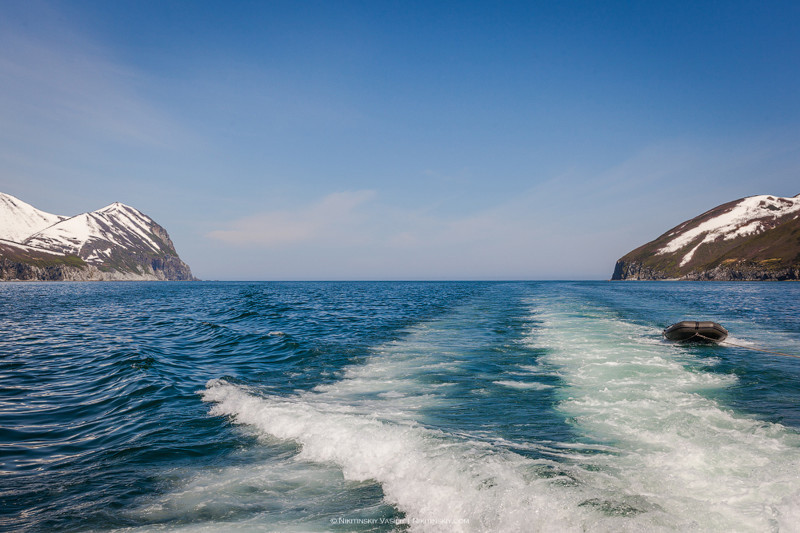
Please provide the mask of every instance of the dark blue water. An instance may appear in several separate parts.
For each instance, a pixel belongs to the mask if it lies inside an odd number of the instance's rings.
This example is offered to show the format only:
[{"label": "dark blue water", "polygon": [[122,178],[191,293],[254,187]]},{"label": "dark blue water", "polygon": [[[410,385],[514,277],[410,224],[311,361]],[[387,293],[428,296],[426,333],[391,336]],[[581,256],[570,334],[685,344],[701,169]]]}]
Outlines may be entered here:
[{"label": "dark blue water", "polygon": [[[799,531],[800,510],[800,359],[763,354],[746,346],[800,354],[800,285],[789,283],[429,282],[355,283],[0,283],[0,529],[12,531],[193,530],[314,531],[532,531]],[[734,346],[679,346],[661,340],[661,328],[681,319],[715,319],[729,328]]]}]

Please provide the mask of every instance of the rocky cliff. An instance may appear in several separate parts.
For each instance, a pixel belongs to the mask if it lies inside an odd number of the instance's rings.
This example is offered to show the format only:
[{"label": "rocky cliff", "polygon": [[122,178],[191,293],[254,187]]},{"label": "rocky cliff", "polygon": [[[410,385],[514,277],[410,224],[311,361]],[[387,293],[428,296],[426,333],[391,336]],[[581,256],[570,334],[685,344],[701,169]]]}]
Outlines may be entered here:
[{"label": "rocky cliff", "polygon": [[70,217],[46,213],[12,196],[0,192],[0,280],[80,281],[109,280],[194,280],[190,268],[180,259],[166,230],[150,218],[134,208],[117,202],[99,210]]},{"label": "rocky cliff", "polygon": [[654,240],[630,252],[617,261],[612,280],[648,280],[671,279],[700,280],[800,280],[800,195],[788,198],[763,195],[744,198],[721,205],[675,227]]}]

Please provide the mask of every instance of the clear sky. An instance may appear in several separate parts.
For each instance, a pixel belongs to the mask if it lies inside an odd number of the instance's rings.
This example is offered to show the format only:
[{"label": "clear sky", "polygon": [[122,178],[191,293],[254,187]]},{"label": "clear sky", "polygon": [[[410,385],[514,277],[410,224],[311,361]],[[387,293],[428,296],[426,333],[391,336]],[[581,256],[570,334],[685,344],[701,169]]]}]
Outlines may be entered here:
[{"label": "clear sky", "polygon": [[797,195],[800,185],[800,3],[752,1],[585,2],[243,1],[2,1],[0,9],[0,189],[51,213],[74,215],[118,201],[137,207],[168,229],[181,255],[201,279],[609,279],[616,259],[681,222],[726,201],[755,194]]}]

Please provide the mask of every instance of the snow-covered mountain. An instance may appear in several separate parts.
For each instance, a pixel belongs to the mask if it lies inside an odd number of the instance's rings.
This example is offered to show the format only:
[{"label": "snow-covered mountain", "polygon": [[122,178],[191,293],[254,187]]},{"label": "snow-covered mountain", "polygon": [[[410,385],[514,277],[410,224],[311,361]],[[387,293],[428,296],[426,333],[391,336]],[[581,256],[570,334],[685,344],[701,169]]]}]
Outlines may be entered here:
[{"label": "snow-covered mountain", "polygon": [[760,195],[741,199],[721,205],[675,227],[654,240],[630,252],[617,262],[612,279],[705,279],[728,280],[761,280],[800,279],[800,195],[790,198]]},{"label": "snow-covered mountain", "polygon": [[21,242],[31,235],[68,218],[64,216],[55,215],[41,211],[30,205],[8,194],[0,193],[0,239],[16,242]]},{"label": "snow-covered mountain", "polygon": [[43,212],[8,194],[0,193],[0,279],[144,279],[179,280],[194,279],[189,268],[178,256],[166,230],[146,215],[134,208],[117,202],[99,210],[70,217]]}]

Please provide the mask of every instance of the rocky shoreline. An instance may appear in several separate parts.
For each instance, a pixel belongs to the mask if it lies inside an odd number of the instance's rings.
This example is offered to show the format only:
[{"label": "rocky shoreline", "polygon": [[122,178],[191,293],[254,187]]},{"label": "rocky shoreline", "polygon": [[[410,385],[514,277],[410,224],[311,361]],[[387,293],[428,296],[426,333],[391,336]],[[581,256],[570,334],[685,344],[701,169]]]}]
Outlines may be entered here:
[{"label": "rocky shoreline", "polygon": [[703,281],[795,281],[800,280],[800,265],[790,267],[768,268],[762,264],[750,262],[743,262],[732,264],[721,265],[711,269],[689,272],[678,277],[670,277],[665,272],[650,268],[638,262],[630,262],[621,260],[616,263],[611,280],[680,280]]},{"label": "rocky shoreline", "polygon": [[147,281],[191,281],[196,279],[186,265],[178,259],[181,265],[175,265],[176,258],[164,261],[159,259],[160,263],[166,262],[169,266],[165,268],[155,268],[150,265],[140,265],[140,272],[110,270],[106,271],[100,269],[93,265],[77,266],[62,263],[39,265],[11,260],[0,256],[0,281]]}]

